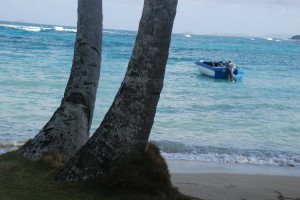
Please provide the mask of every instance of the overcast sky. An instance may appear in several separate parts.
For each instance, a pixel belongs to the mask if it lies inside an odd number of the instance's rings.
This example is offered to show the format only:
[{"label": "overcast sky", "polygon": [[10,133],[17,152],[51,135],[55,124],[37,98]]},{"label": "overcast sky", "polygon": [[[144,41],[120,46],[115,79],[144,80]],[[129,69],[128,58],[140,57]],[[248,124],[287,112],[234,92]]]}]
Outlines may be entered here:
[{"label": "overcast sky", "polygon": [[[300,34],[300,0],[179,0],[173,32],[180,33],[207,34],[240,35],[259,36],[278,36],[282,35],[289,36]],[[35,23],[59,25],[67,25],[76,26],[77,16],[77,0],[0,0],[0,20],[30,22]],[[138,30],[138,23],[141,15],[143,4],[143,0],[103,0],[104,28],[109,29],[134,30]]]}]

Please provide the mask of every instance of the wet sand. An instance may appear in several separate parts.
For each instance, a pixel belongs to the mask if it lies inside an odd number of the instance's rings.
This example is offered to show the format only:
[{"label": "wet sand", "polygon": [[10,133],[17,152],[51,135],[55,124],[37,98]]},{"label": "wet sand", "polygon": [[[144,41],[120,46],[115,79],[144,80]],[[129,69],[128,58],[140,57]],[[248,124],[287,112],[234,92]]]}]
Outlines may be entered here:
[{"label": "wet sand", "polygon": [[288,200],[300,200],[300,169],[293,167],[259,166],[235,164],[228,164],[208,163],[189,161],[168,161],[173,184],[183,193],[195,197],[201,198],[205,200]]}]

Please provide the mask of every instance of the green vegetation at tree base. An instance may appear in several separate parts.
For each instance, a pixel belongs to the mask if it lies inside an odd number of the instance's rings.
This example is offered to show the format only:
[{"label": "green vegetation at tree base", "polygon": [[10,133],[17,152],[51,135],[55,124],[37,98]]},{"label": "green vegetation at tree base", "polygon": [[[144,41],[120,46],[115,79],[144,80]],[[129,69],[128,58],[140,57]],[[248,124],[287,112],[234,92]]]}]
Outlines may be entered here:
[{"label": "green vegetation at tree base", "polygon": [[127,156],[117,161],[115,165],[111,167],[111,169],[104,181],[85,182],[63,183],[56,184],[53,177],[62,166],[64,162],[64,158],[55,158],[50,154],[46,155],[41,161],[37,162],[28,161],[22,158],[20,151],[9,152],[0,156],[0,194],[1,200],[72,200],[94,200],[92,199],[103,200],[165,200],[173,199],[180,200],[190,200],[195,198],[185,196],[180,193],[172,185],[170,181],[170,177],[166,163],[160,154],[158,148],[150,144],[146,153],[140,155],[136,155]]}]

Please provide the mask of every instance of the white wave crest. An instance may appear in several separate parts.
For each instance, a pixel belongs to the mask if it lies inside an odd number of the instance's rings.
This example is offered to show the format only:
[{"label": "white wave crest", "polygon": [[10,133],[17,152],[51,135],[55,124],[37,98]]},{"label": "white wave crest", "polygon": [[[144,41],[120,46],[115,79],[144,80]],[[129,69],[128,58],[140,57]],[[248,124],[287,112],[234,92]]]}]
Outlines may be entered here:
[{"label": "white wave crest", "polygon": [[115,34],[116,32],[115,31],[111,31],[103,30],[103,33],[110,33]]},{"label": "white wave crest", "polygon": [[190,35],[186,35],[184,36],[190,38],[192,36]]},{"label": "white wave crest", "polygon": [[3,149],[0,149],[0,155],[5,153],[7,152]]},{"label": "white wave crest", "polygon": [[0,155],[10,151],[12,151],[16,150],[21,147],[21,145],[25,144],[24,143],[20,143],[15,141],[11,144],[4,144],[0,143]]},{"label": "white wave crest", "polygon": [[76,34],[77,30],[78,29],[63,29],[67,32],[75,32]]},{"label": "white wave crest", "polygon": [[22,26],[14,25],[4,24],[0,24],[0,26],[4,27],[13,28],[21,30],[29,31],[34,32],[39,32],[43,29],[41,27],[33,26]]},{"label": "white wave crest", "polygon": [[21,27],[20,29],[33,32],[40,32],[41,30],[41,28],[39,27]]},{"label": "white wave crest", "polygon": [[231,163],[247,164],[264,165],[282,166],[299,167],[300,165],[299,160],[296,159],[298,158],[291,158],[287,159],[281,158],[261,158],[254,156],[245,156],[237,154],[225,154],[213,153],[202,154],[180,153],[169,153],[161,152],[163,156],[165,159],[174,160],[182,160],[199,161],[210,162]]},{"label": "white wave crest", "polygon": [[155,141],[161,150],[162,155],[167,159],[186,160],[190,160],[212,162],[230,163],[253,164],[264,165],[287,166],[300,167],[300,155],[290,152],[271,151],[246,149],[244,150],[227,148],[208,146],[202,146],[188,145],[181,143],[177,142],[165,141]]},{"label": "white wave crest", "polygon": [[54,30],[59,31],[64,31],[64,28],[60,26],[54,26]]},{"label": "white wave crest", "polygon": [[15,25],[1,24],[0,24],[0,26],[5,27],[12,28],[16,28],[19,27]]},{"label": "white wave crest", "polygon": [[46,31],[50,30],[54,30],[51,28],[42,27],[41,29]]},{"label": "white wave crest", "polygon": [[77,30],[75,29],[70,28],[66,28],[59,26],[54,26],[54,30],[57,31],[73,32],[75,32],[76,34]]},{"label": "white wave crest", "polygon": [[4,27],[16,29],[21,30],[33,32],[48,31],[55,30],[53,31],[64,32],[71,32],[76,33],[77,31],[77,29],[75,28],[65,28],[61,26],[46,27],[32,26],[17,25],[5,24],[0,24],[0,27]]},{"label": "white wave crest", "polygon": [[54,30],[59,31],[64,31],[64,27],[60,26],[54,26],[54,28],[53,26]]}]

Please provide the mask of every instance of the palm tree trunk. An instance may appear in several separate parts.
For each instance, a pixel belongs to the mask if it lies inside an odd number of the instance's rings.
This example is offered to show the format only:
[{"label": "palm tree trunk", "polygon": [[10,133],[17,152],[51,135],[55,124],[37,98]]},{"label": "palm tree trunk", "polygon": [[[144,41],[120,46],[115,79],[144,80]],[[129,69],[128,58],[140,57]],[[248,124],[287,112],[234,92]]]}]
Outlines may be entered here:
[{"label": "palm tree trunk", "polygon": [[143,12],[135,45],[128,67],[125,77],[111,107],[104,118],[101,124],[89,141],[71,158],[64,168],[56,177],[56,181],[65,181],[88,180],[104,176],[113,161],[117,158],[125,154],[133,152],[142,152],[146,149],[149,137],[154,120],[157,105],[163,85],[166,64],[168,59],[169,49],[173,24],[176,12],[177,0],[145,0]]},{"label": "palm tree trunk", "polygon": [[60,107],[56,110],[52,117],[39,133],[30,141],[24,145],[24,157],[31,160],[39,160],[44,153],[49,152],[56,154],[63,154],[68,158],[75,154],[80,147],[85,144],[89,137],[89,133],[92,121],[98,83],[100,75],[100,69],[102,45],[102,0],[78,0],[78,16],[76,40],[74,50],[74,57],[71,72]]}]

